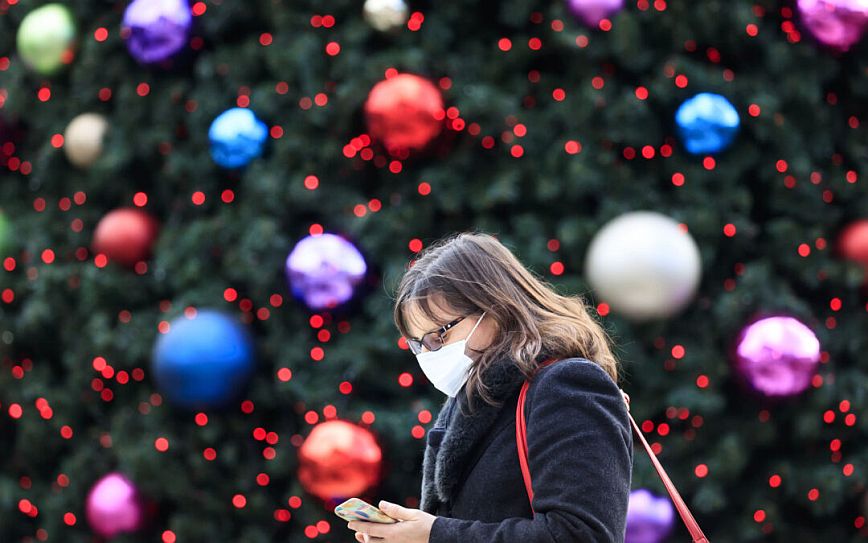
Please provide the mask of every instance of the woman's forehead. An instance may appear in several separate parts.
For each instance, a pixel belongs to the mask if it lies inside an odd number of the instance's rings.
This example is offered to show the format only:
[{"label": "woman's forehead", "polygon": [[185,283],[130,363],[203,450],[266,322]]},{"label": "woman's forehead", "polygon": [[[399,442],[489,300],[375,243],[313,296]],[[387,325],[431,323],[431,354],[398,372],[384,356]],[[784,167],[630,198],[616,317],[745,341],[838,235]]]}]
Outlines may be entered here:
[{"label": "woman's forehead", "polygon": [[[457,317],[451,311],[447,309],[443,303],[432,297],[421,300],[411,300],[406,304],[405,311],[405,317],[406,323],[413,335],[417,335],[428,332]],[[433,314],[434,320],[424,311],[423,304]]]}]

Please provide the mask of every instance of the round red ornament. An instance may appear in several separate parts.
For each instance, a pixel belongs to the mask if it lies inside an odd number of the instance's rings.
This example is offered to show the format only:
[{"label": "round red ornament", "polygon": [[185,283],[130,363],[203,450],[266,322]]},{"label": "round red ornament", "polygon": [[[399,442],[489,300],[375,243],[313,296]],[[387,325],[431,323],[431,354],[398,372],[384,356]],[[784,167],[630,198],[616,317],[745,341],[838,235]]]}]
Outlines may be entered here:
[{"label": "round red ornament", "polygon": [[404,73],[392,76],[374,85],[369,94],[364,106],[364,110],[369,133],[375,139],[381,142],[389,154],[396,156],[412,151],[422,150],[442,131],[445,114],[443,99],[439,89],[432,83],[426,79],[416,75]]},{"label": "round red ornament", "polygon": [[370,431],[350,422],[342,420],[330,420],[319,424],[314,427],[300,448],[298,454],[299,461],[298,479],[306,491],[324,500],[335,500],[342,501],[347,498],[361,495],[368,489],[379,482],[381,471],[382,452],[373,435]]},{"label": "round red ornament", "polygon": [[120,208],[107,213],[99,222],[94,233],[92,245],[93,252],[104,254],[109,260],[131,268],[138,262],[148,259],[151,255],[151,248],[159,230],[158,221],[140,209],[132,208]]},{"label": "round red ornament", "polygon": [[868,219],[861,219],[848,224],[841,232],[838,239],[838,249],[842,257],[850,260],[854,260],[868,267]]}]

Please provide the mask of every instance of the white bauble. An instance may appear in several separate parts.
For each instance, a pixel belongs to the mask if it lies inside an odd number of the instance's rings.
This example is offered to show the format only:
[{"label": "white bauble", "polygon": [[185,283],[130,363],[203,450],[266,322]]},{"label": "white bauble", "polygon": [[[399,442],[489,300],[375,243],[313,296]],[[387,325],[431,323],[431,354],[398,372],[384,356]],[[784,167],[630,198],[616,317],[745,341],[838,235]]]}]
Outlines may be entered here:
[{"label": "white bauble", "polygon": [[701,278],[701,263],[699,249],[690,234],[682,230],[676,221],[660,213],[651,211],[627,212],[604,225],[591,241],[585,261],[585,271],[587,279],[595,291],[598,300],[608,303],[613,310],[632,320],[650,320],[672,316],[686,306],[694,296]]},{"label": "white bauble", "polygon": [[109,125],[105,117],[96,113],[83,113],[74,118],[65,129],[63,147],[66,155],[71,163],[80,168],[88,168],[102,155],[104,137]]},{"label": "white bauble", "polygon": [[382,32],[387,32],[400,27],[406,23],[408,18],[408,8],[404,0],[366,0],[363,9],[363,14],[366,21],[375,29]]}]

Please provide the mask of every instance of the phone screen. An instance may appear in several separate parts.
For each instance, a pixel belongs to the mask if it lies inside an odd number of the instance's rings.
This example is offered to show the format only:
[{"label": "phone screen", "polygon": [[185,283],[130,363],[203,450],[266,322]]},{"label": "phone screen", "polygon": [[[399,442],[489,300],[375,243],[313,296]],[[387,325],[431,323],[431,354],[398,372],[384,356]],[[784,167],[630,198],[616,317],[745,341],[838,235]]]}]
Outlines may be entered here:
[{"label": "phone screen", "polygon": [[370,522],[389,523],[395,523],[397,520],[387,515],[376,507],[358,498],[351,498],[336,506],[334,511],[336,515],[345,520],[361,520]]}]

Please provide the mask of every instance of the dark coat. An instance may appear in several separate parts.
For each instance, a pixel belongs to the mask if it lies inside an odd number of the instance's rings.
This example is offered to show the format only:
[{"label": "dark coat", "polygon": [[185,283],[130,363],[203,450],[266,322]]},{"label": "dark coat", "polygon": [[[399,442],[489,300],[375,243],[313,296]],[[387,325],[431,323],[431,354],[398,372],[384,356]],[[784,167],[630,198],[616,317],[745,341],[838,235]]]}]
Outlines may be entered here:
[{"label": "dark coat", "polygon": [[529,466],[534,494],[532,514],[518,459],[515,432],[515,409],[524,378],[516,364],[508,359],[495,365],[485,379],[495,400],[506,399],[501,409],[492,406],[477,398],[473,405],[478,410],[470,417],[464,389],[443,404],[433,427],[429,431],[424,455],[420,510],[436,515],[428,543],[624,543],[627,511],[632,478],[633,454],[632,429],[624,399],[617,384],[599,365],[580,357],[562,359],[540,370],[530,386],[525,403]]}]

